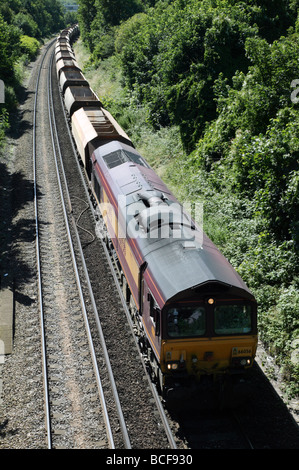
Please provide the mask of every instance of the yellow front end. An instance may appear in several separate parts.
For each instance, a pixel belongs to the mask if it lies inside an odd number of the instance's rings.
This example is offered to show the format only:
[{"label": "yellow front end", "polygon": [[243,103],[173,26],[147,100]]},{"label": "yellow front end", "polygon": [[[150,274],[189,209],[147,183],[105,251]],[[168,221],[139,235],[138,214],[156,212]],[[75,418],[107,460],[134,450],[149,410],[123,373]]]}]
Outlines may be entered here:
[{"label": "yellow front end", "polygon": [[162,373],[173,378],[186,377],[194,377],[198,379],[203,375],[213,375],[231,373],[244,370],[252,366],[256,351],[257,345],[257,335],[250,336],[220,337],[209,338],[183,339],[163,340],[161,351],[161,369]]}]

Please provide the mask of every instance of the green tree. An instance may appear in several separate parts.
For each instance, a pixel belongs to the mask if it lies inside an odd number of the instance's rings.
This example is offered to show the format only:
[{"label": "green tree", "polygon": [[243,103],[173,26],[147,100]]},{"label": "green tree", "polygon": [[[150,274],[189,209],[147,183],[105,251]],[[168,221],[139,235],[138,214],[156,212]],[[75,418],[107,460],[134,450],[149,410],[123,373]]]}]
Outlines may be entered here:
[{"label": "green tree", "polygon": [[96,0],[97,8],[101,15],[106,25],[115,26],[126,20],[132,16],[136,13],[140,12],[144,9],[142,0]]},{"label": "green tree", "polygon": [[14,17],[13,22],[13,24],[22,30],[23,34],[28,35],[26,36],[36,37],[36,36],[38,32],[38,26],[36,22],[33,19],[31,15],[21,12],[20,12]]},{"label": "green tree", "polygon": [[97,14],[97,9],[95,4],[95,0],[79,0],[78,19],[79,21],[81,37],[83,41],[91,52],[93,49],[93,45],[91,37],[92,31],[92,25],[95,18]]},{"label": "green tree", "polygon": [[122,21],[126,20],[136,13],[142,11],[144,7],[142,0],[79,0],[79,7],[78,16],[82,39],[89,49],[93,54],[94,59],[110,56],[114,51],[114,43],[115,27],[119,25]]},{"label": "green tree", "polygon": [[6,84],[11,83],[14,76],[14,64],[20,52],[20,31],[17,27],[10,25],[5,21],[0,14],[0,49],[1,53],[0,58],[0,77]]},{"label": "green tree", "polygon": [[159,3],[139,24],[139,31],[135,31],[135,36],[120,50],[124,72],[129,87],[136,90],[139,99],[149,107],[153,124],[157,126],[170,124],[179,124],[183,140],[187,148],[192,148],[204,130],[206,122],[216,118],[216,109],[213,85],[221,72],[225,78],[231,80],[237,68],[246,72],[249,62],[245,54],[245,38],[254,36],[257,32],[257,27],[250,24],[251,15],[247,8],[231,5],[227,2],[215,2],[211,0],[192,0],[188,2],[177,0],[169,4]]}]

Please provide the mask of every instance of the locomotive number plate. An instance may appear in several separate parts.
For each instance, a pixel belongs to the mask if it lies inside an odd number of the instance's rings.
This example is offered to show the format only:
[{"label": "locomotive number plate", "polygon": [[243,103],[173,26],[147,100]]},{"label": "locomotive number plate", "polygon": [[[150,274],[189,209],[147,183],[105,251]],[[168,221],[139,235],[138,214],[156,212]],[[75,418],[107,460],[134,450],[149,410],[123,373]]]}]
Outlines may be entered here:
[{"label": "locomotive number plate", "polygon": [[232,355],[233,357],[240,356],[251,356],[252,354],[252,348],[250,347],[234,347],[232,350]]}]

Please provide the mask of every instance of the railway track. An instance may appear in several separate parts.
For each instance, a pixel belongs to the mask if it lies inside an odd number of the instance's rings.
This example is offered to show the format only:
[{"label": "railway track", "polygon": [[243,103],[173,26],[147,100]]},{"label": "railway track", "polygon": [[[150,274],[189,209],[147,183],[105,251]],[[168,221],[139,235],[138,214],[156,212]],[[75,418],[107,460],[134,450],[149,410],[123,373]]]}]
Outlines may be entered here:
[{"label": "railway track", "polygon": [[[11,193],[11,209],[5,212],[2,222],[12,230],[13,242],[8,251],[11,261],[11,275],[14,280],[15,306],[14,354],[6,357],[0,368],[0,448],[45,448],[44,401],[41,391],[43,386],[41,374],[40,342],[36,280],[34,210],[32,196],[31,130],[33,101],[35,94],[35,71],[40,63],[41,56],[36,63],[30,65],[32,73],[24,90],[24,100],[16,120],[13,147],[1,162],[3,187]],[[46,352],[49,374],[51,447],[109,448],[100,400],[96,394],[97,390],[82,311],[78,304],[78,292],[75,279],[68,278],[73,269],[71,257],[67,256],[68,242],[65,236],[63,214],[59,206],[60,194],[56,187],[51,212],[46,210],[41,219],[40,234],[42,238],[41,265],[47,269],[43,273],[43,304],[48,333]],[[94,235],[94,220],[85,191],[82,186],[67,132],[56,81],[56,75],[53,69],[53,92],[59,138],[71,196],[73,214],[80,234],[81,243],[90,277],[96,304],[99,308],[102,326],[108,343],[111,362],[116,373],[116,383],[133,449],[170,449],[171,445],[164,432],[161,418],[153,401],[134,341],[127,331],[125,310],[117,293],[107,259],[98,239]],[[243,436],[238,434],[238,424],[231,418],[207,411],[188,413],[188,409],[168,409],[168,420],[171,424],[178,449],[227,448],[247,448],[287,449],[298,448],[298,428],[290,418],[283,404],[260,371],[253,371],[253,397],[238,413]],[[112,395],[91,301],[86,283],[82,286],[105,395],[116,449],[125,448]],[[49,122],[47,104],[47,76],[50,66],[48,60],[42,65],[41,77],[42,89],[37,97],[44,110],[37,109],[38,129],[37,158],[40,165],[44,152],[53,157],[51,137],[46,137]],[[36,187],[36,198],[39,208],[43,208],[48,192],[42,171]],[[75,383],[78,377],[82,392],[81,399],[74,400]],[[55,170],[50,177],[51,163],[46,176],[57,186]],[[56,247],[49,254],[49,243],[55,234]],[[77,262],[81,279],[85,279],[82,263]],[[67,308],[62,322],[61,313],[64,303]],[[78,352],[72,357],[72,349],[76,344]],[[75,250],[79,261],[79,250],[75,242]],[[253,444],[246,443],[246,433]],[[73,233],[73,221],[70,217],[70,228]],[[40,137],[45,140],[40,148]],[[61,270],[62,280],[56,275]],[[62,362],[64,354],[68,361]]]},{"label": "railway track", "polygon": [[[38,263],[41,269],[39,280],[39,290],[41,321],[44,325],[43,360],[47,439],[48,448],[141,448],[178,449],[215,448],[253,448],[237,420],[222,414],[208,415],[173,412],[164,409],[156,390],[150,380],[138,349],[130,316],[122,291],[122,286],[113,265],[113,258],[100,239],[95,236],[96,213],[93,209],[82,170],[69,141],[67,119],[62,113],[63,108],[52,63],[53,57],[49,48],[41,65],[36,91],[34,118],[34,172],[37,177],[35,188],[36,220],[39,224],[36,232]],[[51,129],[51,137],[45,135],[44,128]],[[100,381],[104,370],[104,390]],[[47,96],[43,92],[44,88],[48,90]],[[108,339],[106,347],[104,336]]]},{"label": "railway track", "polygon": [[[55,120],[51,74],[52,68],[51,49],[49,48],[41,65],[37,84],[34,117],[34,144],[35,202],[37,227],[36,232],[36,241],[38,265],[40,269],[39,280],[39,293],[42,331],[44,383],[47,437],[47,448],[99,447],[104,448],[131,448],[128,427],[131,435],[134,425],[126,424],[134,417],[134,410],[126,411],[127,416],[125,421],[117,389],[122,386],[119,381],[116,386],[107,350],[97,308],[97,304],[90,281],[77,226],[78,220],[86,210],[86,202],[78,217],[73,202],[82,207],[83,199],[77,195],[72,198],[69,192]],[[168,427],[161,404],[152,418],[157,429],[151,433],[151,442],[156,439],[155,447],[177,447],[169,429],[165,438],[161,440],[161,428]],[[97,363],[105,364],[105,380],[111,384],[103,391]],[[137,447],[146,445],[146,439],[139,434]],[[90,230],[83,229],[91,243],[95,238]],[[45,129],[51,129],[51,145],[43,130]],[[48,88],[47,102],[41,89]],[[150,406],[156,408],[159,402],[152,400]],[[76,248],[73,247],[72,236],[76,241]],[[94,388],[100,393],[96,399]],[[86,398],[86,388],[91,391]],[[113,424],[110,423],[109,415],[112,415]],[[91,383],[86,387],[87,377]],[[48,107],[48,116],[43,112]],[[77,258],[81,266],[77,267]],[[110,403],[106,405],[107,396]],[[93,325],[89,326],[90,318]],[[84,279],[83,286],[80,279]],[[118,301],[118,307],[122,304]]]},{"label": "railway track", "polygon": [[[48,448],[56,447],[77,448],[94,447],[115,448],[110,421],[87,316],[85,303],[72,240],[65,201],[62,187],[66,182],[60,179],[59,158],[60,150],[56,135],[52,101],[51,76],[53,48],[49,47],[45,54],[41,64],[36,87],[33,133],[33,152],[35,183],[36,249],[39,278],[39,297],[43,358],[44,387],[46,418],[47,442]],[[120,407],[118,407],[118,415],[125,448],[131,448]],[[44,129],[51,130],[51,139],[45,135]],[[117,404],[117,392],[112,394]],[[48,94],[42,93],[47,88]]]}]

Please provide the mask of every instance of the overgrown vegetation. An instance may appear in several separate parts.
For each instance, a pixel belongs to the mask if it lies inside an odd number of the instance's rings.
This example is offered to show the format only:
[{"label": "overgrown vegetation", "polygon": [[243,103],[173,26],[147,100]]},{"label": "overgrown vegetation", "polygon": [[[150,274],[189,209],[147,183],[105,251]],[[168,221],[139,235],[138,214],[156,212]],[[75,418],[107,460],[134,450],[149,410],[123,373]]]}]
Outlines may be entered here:
[{"label": "overgrown vegetation", "polygon": [[80,0],[79,19],[82,38],[91,55],[86,68],[98,67],[96,88],[108,107],[127,131],[143,154],[159,172],[181,200],[204,201],[204,229],[239,272],[256,295],[259,305],[259,328],[261,337],[283,372],[289,396],[299,396],[298,340],[299,336],[299,274],[298,270],[299,230],[298,186],[299,182],[299,105],[297,96],[299,89],[299,39],[298,0],[190,0],[130,1]]},{"label": "overgrown vegetation", "polygon": [[42,39],[48,36],[64,27],[65,22],[63,9],[60,0],[3,0],[0,5],[0,80],[4,81],[5,93],[5,103],[0,103],[0,146],[4,143],[5,132],[9,126],[9,115],[16,108],[18,101],[17,95],[22,77],[20,71],[23,70],[23,65],[32,60],[37,56],[41,43]]}]

